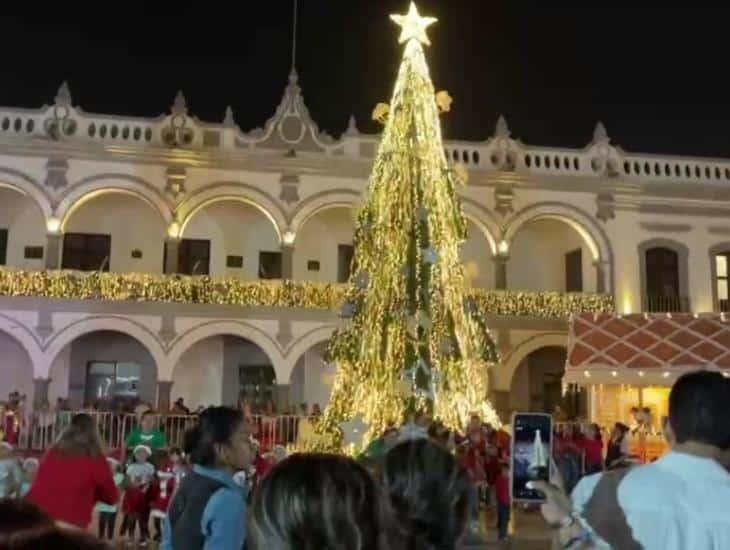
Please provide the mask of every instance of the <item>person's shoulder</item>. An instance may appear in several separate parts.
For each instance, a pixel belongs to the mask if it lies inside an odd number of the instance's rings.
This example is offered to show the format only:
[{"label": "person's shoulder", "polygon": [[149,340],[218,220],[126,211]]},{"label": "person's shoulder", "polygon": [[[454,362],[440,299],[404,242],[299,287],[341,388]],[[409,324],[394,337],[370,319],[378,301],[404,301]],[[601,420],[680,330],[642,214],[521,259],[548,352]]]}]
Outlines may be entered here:
[{"label": "person's shoulder", "polygon": [[230,514],[245,513],[246,505],[246,500],[245,495],[242,489],[225,485],[215,491],[211,496],[206,508],[210,515],[215,516],[221,514]]}]

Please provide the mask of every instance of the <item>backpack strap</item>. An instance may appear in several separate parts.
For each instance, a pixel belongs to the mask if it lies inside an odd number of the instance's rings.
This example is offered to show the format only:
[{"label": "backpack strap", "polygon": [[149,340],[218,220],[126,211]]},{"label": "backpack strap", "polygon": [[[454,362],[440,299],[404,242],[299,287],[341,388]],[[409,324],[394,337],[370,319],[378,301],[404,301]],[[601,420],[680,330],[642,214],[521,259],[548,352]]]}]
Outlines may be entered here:
[{"label": "backpack strap", "polygon": [[624,550],[641,550],[642,546],[633,539],[633,535],[625,514],[619,503],[618,494],[618,488],[621,482],[630,470],[626,468],[605,472],[601,477],[594,491],[584,507],[583,516],[594,531],[613,548]]}]

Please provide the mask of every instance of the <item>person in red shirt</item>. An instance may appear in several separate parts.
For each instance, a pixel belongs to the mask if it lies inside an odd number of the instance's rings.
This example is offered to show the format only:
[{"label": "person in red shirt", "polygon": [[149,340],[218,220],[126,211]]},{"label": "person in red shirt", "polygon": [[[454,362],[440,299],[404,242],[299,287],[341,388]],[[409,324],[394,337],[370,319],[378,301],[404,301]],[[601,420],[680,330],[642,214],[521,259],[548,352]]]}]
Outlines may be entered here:
[{"label": "person in red shirt", "polygon": [[600,429],[597,424],[591,424],[588,428],[586,435],[580,442],[581,447],[584,453],[585,461],[585,474],[588,475],[603,471],[603,443],[601,438]]},{"label": "person in red shirt", "polygon": [[511,512],[511,503],[509,482],[510,482],[509,463],[502,463],[500,472],[495,481],[495,489],[497,504],[497,527],[499,540],[502,541],[506,539],[508,535],[508,530]]},{"label": "person in red shirt", "polygon": [[58,523],[85,529],[91,524],[93,508],[96,502],[116,504],[119,498],[119,493],[108,465],[94,420],[88,414],[76,414],[56,444],[52,446],[41,460],[34,480],[26,499],[37,506]]}]

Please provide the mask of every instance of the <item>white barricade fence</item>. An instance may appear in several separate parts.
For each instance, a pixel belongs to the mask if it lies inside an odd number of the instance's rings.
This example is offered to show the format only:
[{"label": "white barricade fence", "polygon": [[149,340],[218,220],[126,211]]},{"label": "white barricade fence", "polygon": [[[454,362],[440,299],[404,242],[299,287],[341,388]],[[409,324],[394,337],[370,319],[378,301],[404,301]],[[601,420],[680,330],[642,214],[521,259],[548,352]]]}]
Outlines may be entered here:
[{"label": "white barricade fence", "polygon": [[[89,410],[79,411],[35,412],[27,416],[20,424],[18,447],[27,450],[42,451],[49,447],[69,424],[74,414],[85,413],[94,418],[103,441],[109,449],[119,449],[123,447],[128,436],[141,423],[137,414]],[[287,415],[266,416],[262,415],[253,415],[248,420],[252,435],[259,443],[262,451],[267,452],[277,445],[288,446],[295,444],[298,438],[300,422],[311,421],[310,417]],[[197,415],[153,414],[155,426],[164,433],[169,447],[183,447],[185,432],[195,424]]]}]

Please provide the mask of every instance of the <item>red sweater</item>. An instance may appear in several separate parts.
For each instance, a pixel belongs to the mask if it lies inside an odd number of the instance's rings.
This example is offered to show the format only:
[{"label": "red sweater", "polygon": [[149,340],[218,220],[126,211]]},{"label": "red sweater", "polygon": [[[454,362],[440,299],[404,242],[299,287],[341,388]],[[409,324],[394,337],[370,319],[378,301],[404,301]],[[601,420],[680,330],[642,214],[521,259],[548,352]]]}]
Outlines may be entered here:
[{"label": "red sweater", "polygon": [[105,457],[67,456],[52,449],[42,458],[30,490],[26,498],[46,512],[53,519],[86,529],[91,522],[93,508],[96,502],[115,504],[119,498],[119,493],[113,479],[111,470]]}]

